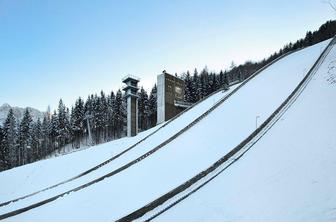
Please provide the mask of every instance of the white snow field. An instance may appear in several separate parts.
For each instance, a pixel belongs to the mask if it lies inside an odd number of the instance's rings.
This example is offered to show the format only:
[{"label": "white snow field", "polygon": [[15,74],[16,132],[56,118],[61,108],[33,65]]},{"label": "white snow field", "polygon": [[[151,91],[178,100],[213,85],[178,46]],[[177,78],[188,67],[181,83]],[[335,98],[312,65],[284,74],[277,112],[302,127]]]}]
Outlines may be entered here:
[{"label": "white snow field", "polygon": [[[86,170],[97,165],[121,152],[159,128],[163,125],[161,124],[134,137],[128,138],[124,138],[93,147],[89,149],[77,152],[51,159],[45,160],[19,167],[0,173],[0,182],[2,185],[0,192],[0,203],[8,201],[34,192],[53,185],[69,178],[73,177]],[[113,170],[123,165],[145,153],[168,138],[187,125],[202,114],[222,98],[239,85],[234,85],[226,92],[221,91],[213,95],[201,102],[197,104],[189,110],[181,115],[151,136],[146,140],[135,147],[120,157],[98,169],[94,172],[50,190],[43,192],[43,199],[47,196],[58,194],[88,182]],[[34,195],[34,201],[40,196]]]},{"label": "white snow field", "polygon": [[66,155],[44,160],[11,169],[0,173],[0,182],[1,186],[0,193],[0,202],[4,202],[33,192],[50,186],[77,175],[83,171],[95,166],[118,153],[146,136],[160,126],[156,126],[156,127],[141,133],[135,137],[118,139],[111,142],[95,146],[89,149],[84,150]]},{"label": "white snow field", "polygon": [[[71,193],[52,202],[7,219],[9,221],[112,221],[120,218],[143,206],[202,171],[229,151],[256,129],[256,116],[260,116],[258,120],[260,124],[276,109],[298,84],[314,63],[322,51],[329,42],[329,40],[302,50],[287,56],[266,69],[231,96],[228,100],[183,134],[156,152],[129,168],[113,176],[79,191]],[[186,118],[188,111],[179,123],[174,121],[166,127],[175,126],[166,132],[159,134],[161,130],[139,145],[135,150],[139,150],[139,155],[161,143],[168,134],[181,128],[182,120],[186,120],[184,126],[191,122],[193,118]],[[0,214],[8,212],[34,203],[52,196],[55,189],[31,197],[0,208]],[[98,177],[103,170],[110,169],[123,165],[123,160],[114,162],[92,174],[92,178]],[[51,175],[59,169],[51,168],[49,171]],[[124,161],[134,154],[135,151],[125,157]],[[39,178],[40,183],[43,183],[43,178]],[[216,101],[212,101],[208,108]],[[95,157],[92,151],[91,158]]]},{"label": "white snow field", "polygon": [[336,221],[336,129],[336,82],[330,81],[336,73],[336,47],[334,46],[306,88],[294,103],[281,118],[244,156],[203,187],[184,200],[156,218],[156,221],[238,221],[242,222],[247,221],[297,222],[302,221],[307,222]]}]

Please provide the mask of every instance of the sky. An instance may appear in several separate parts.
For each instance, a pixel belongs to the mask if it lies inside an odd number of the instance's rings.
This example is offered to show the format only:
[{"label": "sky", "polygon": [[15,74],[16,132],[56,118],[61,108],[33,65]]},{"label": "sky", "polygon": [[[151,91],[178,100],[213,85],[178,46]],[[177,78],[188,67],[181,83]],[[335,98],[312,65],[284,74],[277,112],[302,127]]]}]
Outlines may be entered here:
[{"label": "sky", "polygon": [[336,13],[323,0],[285,0],[279,1],[257,0],[252,1],[242,0],[125,0],[121,1],[105,0],[94,1],[84,0],[0,0],[0,104],[7,103],[13,106],[32,107],[45,111],[49,105],[56,110],[60,97],[69,108],[79,96],[86,99],[89,94],[100,93],[101,89],[107,93],[118,90],[122,85],[121,80],[125,75],[130,74],[140,77],[140,84],[149,91],[156,81],[156,76],[166,69],[168,73],[182,73],[188,70],[201,69],[206,66],[212,72],[227,69],[231,63],[240,64],[248,60],[257,61],[268,56],[279,49],[285,44],[305,36],[306,31],[318,29],[321,24],[336,17]]}]

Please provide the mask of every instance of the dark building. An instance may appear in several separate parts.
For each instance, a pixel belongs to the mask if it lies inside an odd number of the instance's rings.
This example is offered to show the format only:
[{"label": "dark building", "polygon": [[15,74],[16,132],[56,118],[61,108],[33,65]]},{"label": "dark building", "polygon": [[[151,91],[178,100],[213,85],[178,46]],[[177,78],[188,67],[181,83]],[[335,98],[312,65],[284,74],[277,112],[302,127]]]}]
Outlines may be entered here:
[{"label": "dark building", "polygon": [[185,85],[183,80],[175,76],[168,74],[164,70],[162,74],[158,75],[157,80],[157,123],[161,123],[170,119],[175,116],[191,104],[184,102]]}]

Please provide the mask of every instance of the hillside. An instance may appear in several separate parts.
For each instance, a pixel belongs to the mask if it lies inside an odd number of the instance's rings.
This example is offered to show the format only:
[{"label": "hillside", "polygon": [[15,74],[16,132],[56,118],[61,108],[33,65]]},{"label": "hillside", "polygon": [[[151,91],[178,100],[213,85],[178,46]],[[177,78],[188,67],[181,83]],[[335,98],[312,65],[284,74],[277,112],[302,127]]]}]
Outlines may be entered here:
[{"label": "hillside", "polygon": [[336,200],[335,196],[336,188],[336,161],[335,157],[336,149],[336,115],[336,101],[333,97],[336,95],[335,74],[336,49],[335,45],[324,62],[300,96],[292,106],[259,142],[238,161],[212,181],[189,197],[157,218],[157,221],[215,221],[323,221],[334,221],[336,217]]},{"label": "hillside", "polygon": [[[252,133],[278,108],[306,76],[330,41],[328,40],[285,56],[264,69],[259,74],[224,92],[218,92],[170,122],[162,124],[133,138],[125,138],[101,145],[94,148],[16,168],[0,173],[0,183],[6,185],[1,189],[0,198],[1,203],[38,191],[63,181],[63,183],[20,200],[0,207],[0,216],[26,207],[31,208],[5,220],[10,221],[109,221],[119,219],[142,207],[188,180],[228,153]],[[324,212],[334,205],[334,198],[326,198],[336,184],[335,179],[329,179],[335,168],[335,162],[332,158],[336,142],[333,138],[336,120],[333,115],[336,106],[333,99],[335,83],[333,85],[334,67],[332,63],[336,57],[335,46],[304,92],[275,126],[258,141],[247,155],[228,168],[230,173],[224,173],[194,194],[156,219],[168,221],[224,220],[259,219],[272,221],[277,216],[282,221],[293,218],[301,219],[313,215],[320,219],[319,214],[299,213],[307,206],[313,209],[315,205],[324,202],[318,210]],[[269,212],[262,214],[267,205],[270,205],[270,199],[277,200]],[[79,174],[106,160],[105,162],[86,174]],[[303,198],[313,190],[317,196]],[[287,192],[292,188],[297,192]],[[312,169],[304,174],[306,168]],[[304,183],[306,189],[300,189]],[[325,154],[320,147],[325,148]],[[313,177],[308,173],[315,173]],[[293,201],[295,196],[298,201]],[[316,135],[322,136],[316,139]]]}]

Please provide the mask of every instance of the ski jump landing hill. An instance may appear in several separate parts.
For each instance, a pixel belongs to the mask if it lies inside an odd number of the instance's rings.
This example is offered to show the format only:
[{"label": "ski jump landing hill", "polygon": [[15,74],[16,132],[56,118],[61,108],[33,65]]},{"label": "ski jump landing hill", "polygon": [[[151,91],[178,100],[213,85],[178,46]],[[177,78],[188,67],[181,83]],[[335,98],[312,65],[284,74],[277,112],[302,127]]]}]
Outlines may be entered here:
[{"label": "ski jump landing hill", "polygon": [[[225,91],[219,91],[200,102],[170,121],[157,126],[132,138],[125,138],[82,151],[52,159],[41,161],[0,173],[0,219],[8,221],[110,221],[149,220],[153,219],[166,221],[187,220],[199,221],[212,220],[278,221],[295,221],[310,218],[312,222],[335,218],[336,198],[331,196],[331,192],[335,193],[336,180],[333,176],[336,169],[335,154],[336,141],[335,94],[335,69],[331,64],[335,64],[336,54],[334,44],[335,40],[328,40],[285,56],[263,68],[244,82]],[[257,128],[255,120],[259,115]],[[303,172],[306,168],[312,170]]]}]

